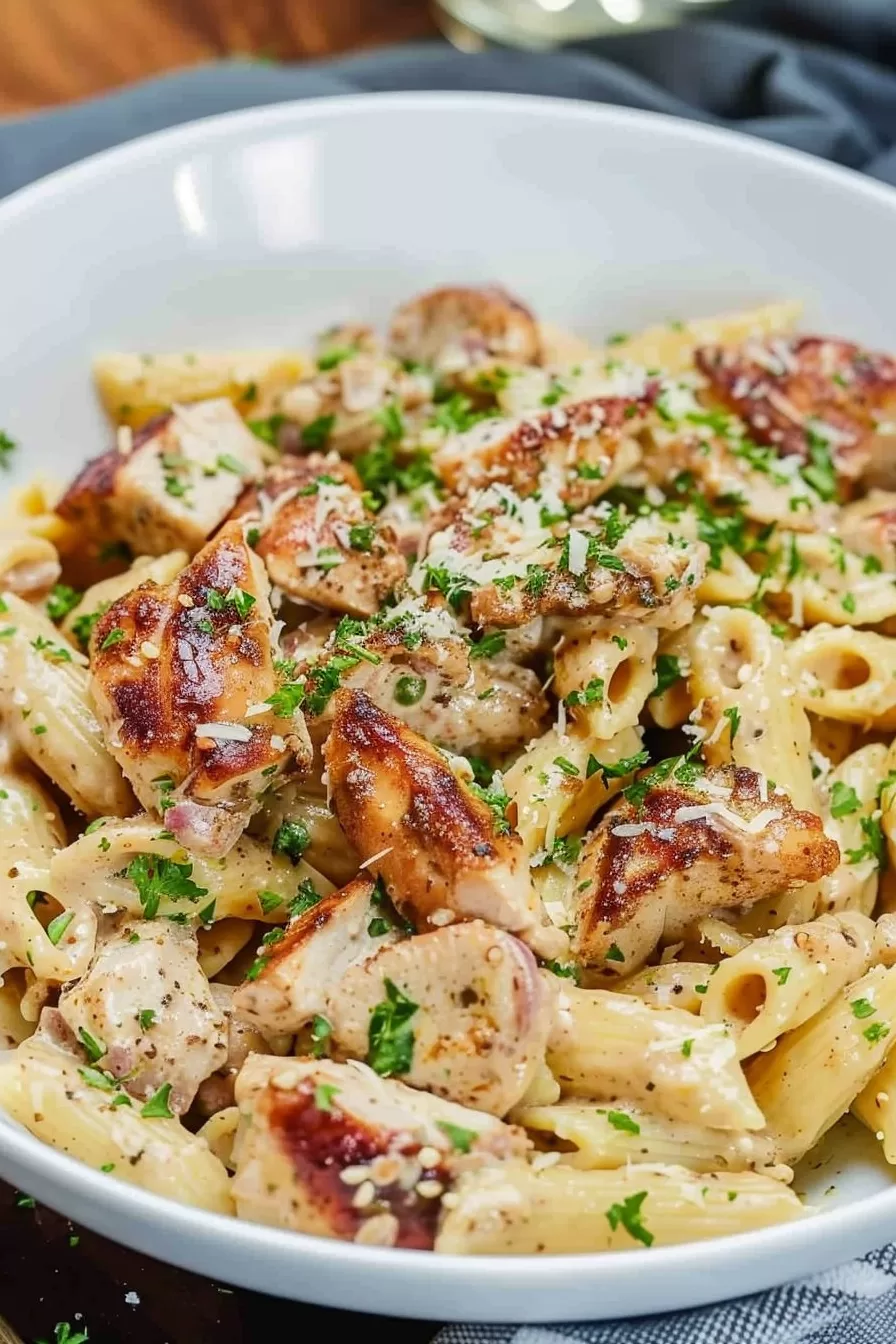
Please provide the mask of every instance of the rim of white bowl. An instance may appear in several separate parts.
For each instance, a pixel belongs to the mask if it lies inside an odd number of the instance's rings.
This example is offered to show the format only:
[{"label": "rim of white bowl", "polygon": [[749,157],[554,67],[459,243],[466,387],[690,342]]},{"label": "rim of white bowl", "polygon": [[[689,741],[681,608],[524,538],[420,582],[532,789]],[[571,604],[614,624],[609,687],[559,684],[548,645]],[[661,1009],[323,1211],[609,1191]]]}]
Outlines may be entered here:
[{"label": "rim of white bowl", "polygon": [[[4,1116],[0,1123],[0,1150],[19,1165],[23,1177],[50,1181],[75,1200],[93,1201],[157,1227],[163,1234],[202,1232],[205,1242],[221,1252],[223,1265],[233,1252],[235,1239],[253,1253],[271,1252],[350,1270],[361,1263],[381,1275],[425,1266],[428,1284],[437,1289],[489,1287],[514,1291],[523,1276],[532,1288],[562,1288],[564,1279],[611,1275],[615,1289],[636,1288],[645,1273],[662,1268],[667,1274],[693,1269],[696,1258],[705,1274],[734,1262],[742,1271],[753,1261],[781,1253],[784,1270],[773,1281],[787,1280],[786,1257],[798,1244],[803,1253],[843,1248],[842,1260],[858,1253],[848,1245],[854,1234],[865,1248],[870,1228],[879,1226],[884,1239],[886,1214],[896,1218],[896,1187],[793,1222],[715,1239],[617,1254],[594,1252],[571,1255],[466,1256],[363,1246],[237,1219],[176,1202],[112,1178],[47,1145]],[[290,123],[368,116],[397,109],[416,112],[444,111],[459,104],[487,115],[512,113],[525,117],[654,127],[661,134],[695,145],[724,146],[748,159],[792,166],[798,172],[891,208],[896,222],[896,190],[845,167],[723,127],[689,121],[666,114],[569,99],[519,94],[444,91],[352,94],[282,102],[210,116],[142,136],[55,171],[0,200],[0,234],[5,224],[74,186],[102,179],[151,152],[203,147],[239,131],[268,131]],[[702,1293],[701,1302],[732,1296],[725,1288],[715,1297]]]}]

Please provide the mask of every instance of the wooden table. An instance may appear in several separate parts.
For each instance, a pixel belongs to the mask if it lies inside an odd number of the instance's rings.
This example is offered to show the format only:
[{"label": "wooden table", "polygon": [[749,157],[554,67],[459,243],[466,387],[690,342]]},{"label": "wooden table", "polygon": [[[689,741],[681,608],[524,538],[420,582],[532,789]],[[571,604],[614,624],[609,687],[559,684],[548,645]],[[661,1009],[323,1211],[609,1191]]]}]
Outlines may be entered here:
[{"label": "wooden table", "polygon": [[[0,114],[24,112],[85,97],[167,70],[238,54],[285,60],[313,58],[361,47],[425,37],[436,31],[425,0],[0,0]],[[369,1318],[292,1305],[254,1293],[232,1290],[128,1251],[71,1224],[48,1209],[19,1204],[17,1193],[0,1182],[0,1315],[26,1344],[37,1338],[52,1341],[55,1324],[68,1321],[74,1330],[87,1327],[91,1344],[238,1344],[330,1332],[345,1325],[354,1331],[378,1325]],[[397,1321],[389,1325],[390,1344],[427,1344],[435,1325]],[[1,1324],[0,1344],[7,1344]]]},{"label": "wooden table", "polygon": [[82,98],[162,71],[239,54],[286,60],[314,58],[352,49],[424,37],[436,32],[426,0],[0,0],[0,115]]}]

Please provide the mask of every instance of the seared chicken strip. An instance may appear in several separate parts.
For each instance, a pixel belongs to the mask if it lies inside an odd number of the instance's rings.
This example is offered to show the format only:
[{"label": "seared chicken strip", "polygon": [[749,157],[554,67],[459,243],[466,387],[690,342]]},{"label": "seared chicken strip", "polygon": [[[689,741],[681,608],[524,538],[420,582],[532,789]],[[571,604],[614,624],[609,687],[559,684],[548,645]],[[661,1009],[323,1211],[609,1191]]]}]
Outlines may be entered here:
[{"label": "seared chicken strip", "polygon": [[371,871],[381,877],[396,908],[412,920],[419,932],[458,920],[478,919],[517,934],[540,955],[551,958],[565,954],[567,936],[548,922],[530,877],[526,854],[518,837],[507,833],[507,824],[457,778],[436,748],[380,709],[365,694],[342,690],[336,697],[333,726],[324,750],[332,805],[348,837]]},{"label": "seared chicken strip", "polygon": [[386,614],[386,622],[373,626],[368,633],[355,633],[339,627],[320,656],[301,667],[307,689],[305,704],[313,737],[326,730],[332,715],[331,693],[338,687],[363,691],[379,706],[437,745],[458,754],[503,754],[539,734],[548,705],[536,673],[508,660],[481,657],[461,631],[461,627],[445,606],[424,597],[407,599]]},{"label": "seared chicken strip", "polygon": [[463,1172],[524,1155],[529,1144],[522,1131],[493,1118],[380,1077],[364,1065],[302,1059],[291,1061],[252,1055],[240,1073],[235,1090],[241,1119],[234,1150],[237,1172],[233,1187],[239,1215],[253,1221],[332,1238],[417,1249],[432,1249],[440,1216],[442,1195]]},{"label": "seared chicken strip", "polygon": [[265,569],[244,540],[241,524],[231,522],[167,588],[145,583],[114,603],[99,620],[93,634],[92,690],[107,742],[145,808],[165,813],[166,825],[188,849],[221,857],[235,843],[271,781],[288,767],[294,756],[307,763],[309,752],[307,734],[293,698],[279,694],[273,626]]},{"label": "seared chicken strip", "polygon": [[549,485],[570,509],[581,509],[601,496],[640,460],[641,453],[636,434],[646,426],[648,412],[655,399],[657,384],[646,379],[641,396],[596,398],[529,413],[518,419],[485,419],[464,432],[450,435],[435,453],[432,462],[449,488],[460,495],[498,481],[525,497]]},{"label": "seared chicken strip", "polygon": [[422,563],[422,584],[447,574],[456,592],[470,592],[470,614],[476,625],[512,628],[527,625],[537,617],[604,617],[618,624],[638,622],[672,629],[693,618],[695,591],[704,575],[708,550],[704,544],[675,534],[661,518],[635,518],[616,508],[598,505],[559,527],[541,526],[541,505],[535,498],[523,499],[504,487],[494,487],[475,496],[447,527],[431,536]]},{"label": "seared chicken strip", "polygon": [[401,423],[403,413],[412,412],[430,401],[434,388],[433,375],[423,370],[408,371],[395,359],[373,352],[359,350],[301,382],[282,396],[275,410],[300,429],[300,446],[304,449],[332,448],[349,455],[361,453],[383,438],[385,423]]},{"label": "seared chicken strip", "polygon": [[517,364],[536,364],[541,359],[538,325],[532,313],[517,299],[499,286],[468,287],[446,286],[418,295],[398,308],[392,317],[388,340],[390,352],[400,359],[430,366],[442,377],[464,373],[473,367],[497,360]]},{"label": "seared chicken strip", "polygon": [[219,399],[178,407],[152,420],[135,433],[122,428],[118,447],[87,463],[55,508],[66,521],[77,524],[85,536],[126,543],[138,554],[161,555],[178,547],[194,554],[228,515],[246,483],[263,475],[263,461],[260,441],[247,429],[229,400]]},{"label": "seared chicken strip", "polygon": [[306,457],[289,456],[269,470],[263,482],[240,502],[239,514],[257,521],[255,550],[265,563],[272,582],[296,600],[358,617],[371,617],[406,574],[406,563],[398,548],[394,531],[365,506],[357,471],[334,454],[311,453]]},{"label": "seared chicken strip", "polygon": [[714,909],[746,909],[762,898],[814,882],[835,870],[841,858],[836,842],[825,835],[819,816],[795,809],[787,795],[747,768],[726,766],[700,774],[698,767],[685,763],[652,785],[648,776],[632,787],[639,791],[633,802],[630,789],[607,810],[584,844],[576,871],[573,952],[581,962],[624,976],[638,970],[660,941],[675,942],[691,923]]},{"label": "seared chicken strip", "polygon": [[224,1065],[227,1055],[227,1023],[198,964],[195,934],[166,920],[127,921],[101,946],[85,976],[61,994],[57,1010],[77,1040],[86,1050],[91,1064],[121,1080],[130,1095],[144,1100],[170,1083],[169,1107],[177,1115],[188,1110],[201,1083]]},{"label": "seared chicken strip", "polygon": [[522,1099],[543,1062],[554,1015],[554,999],[528,948],[513,936],[475,921],[441,929],[385,947],[370,959],[348,970],[333,989],[327,1013],[337,1047],[352,1056],[376,1061],[376,1013],[380,1004],[391,1001],[408,1004],[413,1041],[410,1058],[394,1069],[410,1085],[502,1117]]},{"label": "seared chicken strip", "polygon": [[316,1015],[330,1016],[330,998],[335,990],[338,1003],[340,980],[352,965],[372,957],[376,952],[402,935],[381,909],[374,880],[362,875],[339,891],[330,893],[290,923],[283,937],[272,943],[252,969],[254,974],[235,991],[234,1008],[242,1018],[268,1033],[296,1032]]},{"label": "seared chicken strip", "polygon": [[842,340],[804,336],[749,341],[734,351],[710,346],[696,351],[696,364],[709,380],[713,394],[746,421],[754,441],[774,448],[782,457],[792,455],[814,463],[829,458],[844,489],[860,475],[868,475],[874,484],[896,485],[892,462],[896,439],[896,360]]}]

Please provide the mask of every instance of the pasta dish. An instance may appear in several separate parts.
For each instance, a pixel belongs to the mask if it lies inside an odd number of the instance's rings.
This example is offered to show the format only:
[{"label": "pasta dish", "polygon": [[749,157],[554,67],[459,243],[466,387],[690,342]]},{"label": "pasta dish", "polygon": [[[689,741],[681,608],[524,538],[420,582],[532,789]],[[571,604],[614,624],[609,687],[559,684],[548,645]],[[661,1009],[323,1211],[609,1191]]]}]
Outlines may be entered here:
[{"label": "pasta dish", "polygon": [[37,1137],[115,1179],[221,1214],[361,1244],[471,1254],[620,1251],[720,1236],[805,1217],[792,1169],[848,1111],[877,1137],[885,1162],[896,1156],[896,892],[887,858],[896,863],[896,360],[843,339],[796,333],[800,305],[783,302],[735,315],[665,324],[597,346],[543,322],[499,287],[442,287],[397,308],[384,338],[360,323],[326,330],[314,350],[102,356],[94,373],[114,441],[60,492],[39,481],[13,495],[0,522],[0,852],[0,1108]]}]

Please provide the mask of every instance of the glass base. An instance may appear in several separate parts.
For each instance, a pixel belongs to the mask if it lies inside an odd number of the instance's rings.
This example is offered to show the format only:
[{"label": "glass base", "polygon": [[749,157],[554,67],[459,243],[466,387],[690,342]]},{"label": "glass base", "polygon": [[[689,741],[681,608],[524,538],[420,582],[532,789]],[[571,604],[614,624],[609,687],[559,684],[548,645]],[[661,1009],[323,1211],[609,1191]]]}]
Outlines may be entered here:
[{"label": "glass base", "polygon": [[545,50],[566,43],[595,37],[670,26],[724,0],[432,0],[435,16],[445,36],[459,49],[479,52],[491,43],[537,50]]}]

